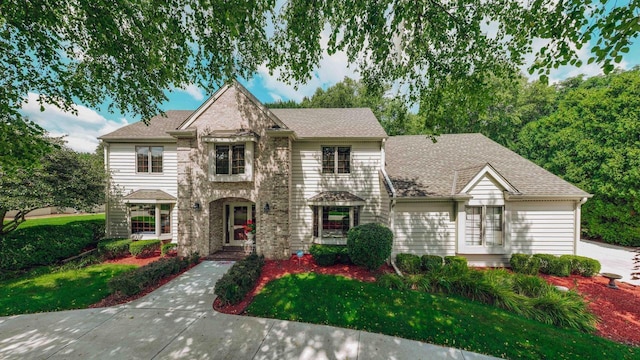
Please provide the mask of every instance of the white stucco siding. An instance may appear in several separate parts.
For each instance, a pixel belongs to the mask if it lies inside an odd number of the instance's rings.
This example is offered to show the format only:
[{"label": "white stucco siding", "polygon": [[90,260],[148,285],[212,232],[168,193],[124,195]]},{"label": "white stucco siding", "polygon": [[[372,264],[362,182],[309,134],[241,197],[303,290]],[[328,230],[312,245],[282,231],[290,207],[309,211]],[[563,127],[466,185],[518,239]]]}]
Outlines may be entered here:
[{"label": "white stucco siding", "polygon": [[[110,143],[107,150],[107,160],[111,177],[111,184],[121,191],[121,196],[125,196],[134,191],[143,189],[154,190],[161,190],[177,198],[177,149],[175,143],[142,144],[128,143]],[[136,173],[136,146],[163,146],[163,173]],[[118,197],[109,205],[107,223],[109,224],[108,237],[125,237],[129,235],[126,207],[117,201]],[[174,205],[172,212],[172,238],[177,239],[177,211]]]},{"label": "white stucco siding", "polygon": [[575,202],[571,201],[524,201],[522,202],[510,202],[508,208],[510,210],[507,216],[510,223],[511,253],[546,253],[560,255],[574,253],[575,231]]},{"label": "white stucco siding", "polygon": [[438,202],[404,203],[398,202],[394,209],[394,241],[392,257],[399,253],[410,253],[418,255],[428,254],[444,256],[455,255],[455,240],[456,228],[454,206],[452,202]]},{"label": "white stucco siding", "polygon": [[[364,205],[360,214],[360,224],[382,221],[381,214],[380,185],[379,175],[381,156],[380,141],[299,141],[293,143],[292,160],[292,197],[290,213],[291,217],[291,248],[293,252],[300,249],[307,250],[313,239],[313,217],[312,208],[308,205],[307,200],[324,191],[347,191],[365,200],[366,204]],[[350,173],[346,174],[322,174],[322,146],[351,146]]]}]

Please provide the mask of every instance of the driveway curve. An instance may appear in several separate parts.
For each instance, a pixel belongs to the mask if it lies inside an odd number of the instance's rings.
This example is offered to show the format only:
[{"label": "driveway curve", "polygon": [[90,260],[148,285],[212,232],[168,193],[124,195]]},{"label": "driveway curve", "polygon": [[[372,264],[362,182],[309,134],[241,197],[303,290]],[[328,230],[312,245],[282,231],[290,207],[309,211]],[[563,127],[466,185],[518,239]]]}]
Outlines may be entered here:
[{"label": "driveway curve", "polygon": [[277,320],[222,314],[212,310],[214,284],[231,266],[231,262],[205,261],[145,297],[124,305],[109,308],[89,309],[0,317],[0,359],[7,359],[461,359],[496,359],[485,355],[394,337],[335,327]]}]

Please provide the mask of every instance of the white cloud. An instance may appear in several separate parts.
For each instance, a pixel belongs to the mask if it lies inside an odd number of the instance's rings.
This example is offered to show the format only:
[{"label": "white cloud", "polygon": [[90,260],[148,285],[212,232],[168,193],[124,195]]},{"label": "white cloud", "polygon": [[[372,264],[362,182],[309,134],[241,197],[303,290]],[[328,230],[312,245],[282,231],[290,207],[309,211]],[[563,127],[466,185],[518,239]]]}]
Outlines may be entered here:
[{"label": "white cloud", "polygon": [[188,94],[196,100],[198,101],[202,101],[204,99],[204,95],[202,90],[197,86],[193,84],[190,84],[184,88],[177,90],[184,92]]},{"label": "white cloud", "polygon": [[36,123],[45,129],[53,136],[64,136],[68,146],[77,151],[82,152],[93,152],[98,144],[97,137],[113,131],[123,126],[129,123],[124,117],[118,120],[108,119],[91,109],[80,105],[76,105],[77,115],[64,111],[56,106],[45,104],[44,107],[45,111],[40,111],[40,105],[37,101],[39,95],[34,93],[28,93],[27,102],[23,105],[21,111],[23,115]]}]

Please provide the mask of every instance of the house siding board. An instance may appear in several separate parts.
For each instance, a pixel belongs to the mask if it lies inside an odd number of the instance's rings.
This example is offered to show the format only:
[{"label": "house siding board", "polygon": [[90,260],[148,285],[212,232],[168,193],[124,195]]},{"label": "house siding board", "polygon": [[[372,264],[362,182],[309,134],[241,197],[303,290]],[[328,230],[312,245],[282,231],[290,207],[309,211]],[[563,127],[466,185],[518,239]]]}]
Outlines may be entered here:
[{"label": "house siding board", "polygon": [[484,175],[468,192],[469,195],[473,196],[473,200],[470,200],[469,205],[504,205],[503,189],[491,176]]},{"label": "house siding board", "polygon": [[515,202],[509,203],[511,232],[511,253],[546,253],[558,255],[567,254],[573,254],[575,235],[575,201],[528,201],[526,202]]},{"label": "house siding board", "polygon": [[[312,241],[312,225],[313,217],[312,208],[307,204],[307,200],[324,191],[347,191],[367,201],[360,214],[360,224],[385,221],[381,216],[382,212],[381,191],[379,177],[381,155],[380,146],[380,141],[324,141],[294,142],[292,146],[293,150],[291,156],[292,187],[291,202],[291,250],[307,250]],[[347,174],[322,174],[322,161],[321,146],[351,146],[351,172]]]},{"label": "house siding board", "polygon": [[418,255],[428,254],[444,256],[455,255],[455,239],[456,229],[454,207],[452,202],[425,202],[423,203],[398,203],[394,210],[394,243],[392,257],[399,253],[410,253]]},{"label": "house siding board", "polygon": [[[108,153],[108,162],[110,166],[111,183],[117,187],[119,194],[112,194],[109,204],[108,234],[112,237],[129,237],[129,227],[126,208],[121,197],[135,191],[143,189],[163,191],[175,197],[178,195],[177,184],[177,151],[176,144],[166,143],[160,144],[163,148],[163,172],[159,174],[142,174],[136,172],[136,146],[141,145],[147,146],[149,144],[123,143],[110,143]],[[177,239],[178,233],[177,227],[178,215],[175,205],[172,212],[172,239]]]}]

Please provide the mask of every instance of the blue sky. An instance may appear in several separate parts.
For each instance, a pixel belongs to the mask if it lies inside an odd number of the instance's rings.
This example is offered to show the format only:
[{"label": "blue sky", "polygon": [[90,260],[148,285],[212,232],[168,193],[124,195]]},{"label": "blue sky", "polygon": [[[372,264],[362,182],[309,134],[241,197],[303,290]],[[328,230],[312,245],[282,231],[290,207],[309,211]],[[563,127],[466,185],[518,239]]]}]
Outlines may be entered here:
[{"label": "blue sky", "polygon": [[[22,112],[55,136],[65,135],[68,145],[77,151],[93,153],[98,143],[97,137],[115,130],[120,127],[139,120],[139,118],[106,112],[106,107],[93,109],[78,104],[78,116],[64,112],[52,106],[46,106],[42,113],[36,100],[37,94],[29,93],[28,102],[22,107]],[[356,79],[360,77],[354,67],[349,67],[346,55],[341,52],[330,55],[325,53],[309,82],[295,86],[278,81],[279,75],[276,71],[273,75],[264,67],[260,67],[252,79],[239,79],[261,102],[272,102],[278,100],[300,100],[306,96],[311,96],[318,87],[326,88],[339,82],[346,76]],[[162,104],[162,110],[187,110],[196,109],[210,95],[193,85],[186,88],[167,91],[169,101]],[[583,47],[579,54],[584,65],[579,68],[567,65],[551,72],[550,81],[555,82],[582,74],[589,76],[601,74],[601,68],[595,64],[587,65],[587,59],[591,56],[588,47]],[[640,63],[640,45],[635,44],[618,66],[627,70]],[[539,49],[545,43],[534,41],[533,50]],[[533,59],[531,55],[524,59],[530,64]]]}]

